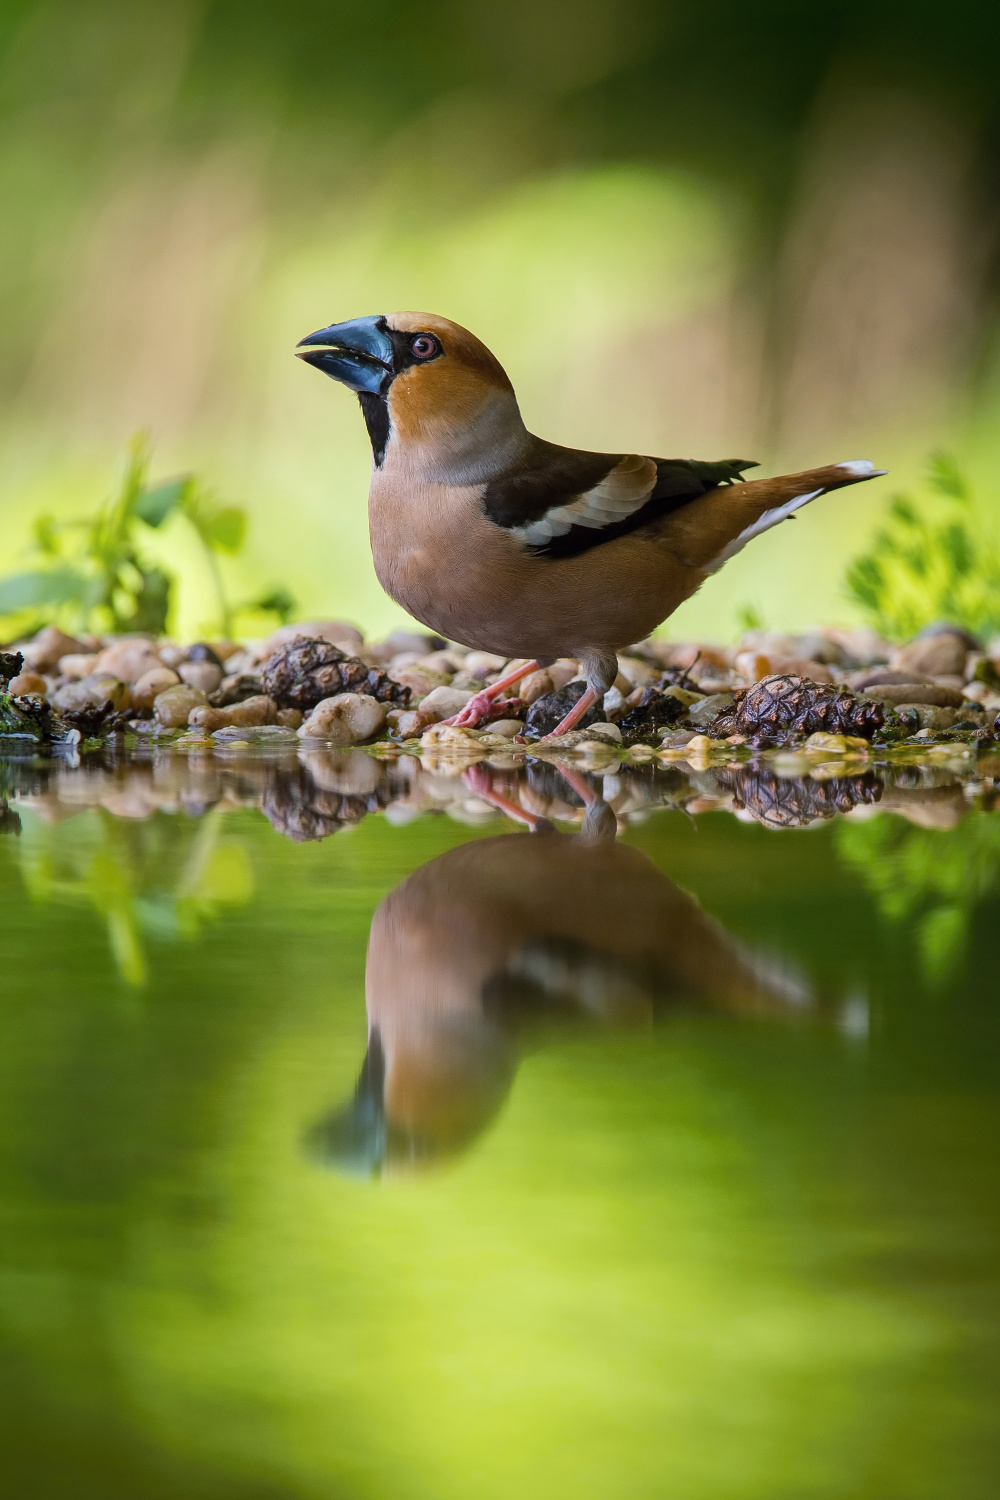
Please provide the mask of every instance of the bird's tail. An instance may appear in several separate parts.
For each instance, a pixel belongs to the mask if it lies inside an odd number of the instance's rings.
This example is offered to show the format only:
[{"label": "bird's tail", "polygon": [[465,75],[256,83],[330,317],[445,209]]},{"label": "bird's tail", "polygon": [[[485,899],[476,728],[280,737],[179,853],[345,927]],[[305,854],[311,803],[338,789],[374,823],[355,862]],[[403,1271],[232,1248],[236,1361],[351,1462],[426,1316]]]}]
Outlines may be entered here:
[{"label": "bird's tail", "polygon": [[688,565],[707,573],[715,572],[754,537],[787,519],[810,501],[831,490],[876,477],[887,471],[877,470],[868,460],[855,460],[794,474],[730,484],[712,490],[674,515],[671,542]]}]

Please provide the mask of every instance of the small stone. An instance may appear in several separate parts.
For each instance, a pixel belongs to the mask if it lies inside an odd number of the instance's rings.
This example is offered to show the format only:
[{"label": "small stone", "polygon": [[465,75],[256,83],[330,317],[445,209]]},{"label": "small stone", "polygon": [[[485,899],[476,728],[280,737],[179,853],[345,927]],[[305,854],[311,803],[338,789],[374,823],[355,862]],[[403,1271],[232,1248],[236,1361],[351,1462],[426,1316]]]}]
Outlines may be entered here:
[{"label": "small stone", "polygon": [[966,697],[962,690],[933,683],[907,683],[878,685],[865,690],[864,697],[893,705],[920,703],[945,708],[959,708]]},{"label": "small stone", "polygon": [[[586,687],[585,682],[571,682],[562,688],[536,700],[527,711],[526,730],[530,737],[540,738],[552,733],[584,694]],[[605,720],[603,706],[598,702],[589,709],[576,728],[584,728]]]},{"label": "small stone", "polygon": [[717,693],[706,697],[691,705],[688,710],[688,719],[696,728],[701,729],[705,728],[713,722],[716,717],[726,709],[732,706],[734,699],[732,693]]},{"label": "small stone", "polygon": [[100,653],[72,653],[61,657],[57,665],[58,675],[77,679],[81,679],[90,675],[96,670]]},{"label": "small stone", "polygon": [[187,725],[191,712],[198,708],[208,707],[206,694],[187,684],[181,683],[176,686],[169,688],[157,695],[153,703],[153,713],[158,723],[164,728],[179,728]]},{"label": "small stone", "polygon": [[530,705],[540,698],[554,691],[555,685],[550,674],[547,669],[539,669],[523,678],[519,685],[518,690],[521,700]]},{"label": "small stone", "polygon": [[96,673],[78,682],[72,682],[57,690],[52,697],[52,703],[58,712],[74,712],[87,707],[98,706],[110,700],[116,712],[128,708],[131,701],[129,688],[125,683],[107,675]]},{"label": "small stone", "polygon": [[450,679],[447,675],[427,668],[412,665],[398,669],[392,668],[392,681],[409,690],[415,699],[422,700],[436,688],[448,686]]},{"label": "small stone", "polygon": [[127,683],[135,682],[152,670],[162,665],[160,658],[151,641],[145,638],[129,638],[115,641],[101,652],[94,670]]},{"label": "small stone", "polygon": [[219,729],[236,726],[244,727],[276,723],[277,707],[273,700],[263,694],[226,708],[196,707],[189,713],[188,724],[194,728],[199,728],[211,733]]},{"label": "small stone", "polygon": [[34,695],[42,697],[47,696],[47,685],[44,677],[37,673],[29,671],[23,671],[17,676],[9,680],[7,691],[12,695]]},{"label": "small stone", "polygon": [[298,731],[300,737],[325,739],[334,744],[348,746],[359,744],[374,737],[384,726],[386,718],[385,706],[376,699],[365,694],[347,692],[320,701]]},{"label": "small stone", "polygon": [[298,730],[303,721],[304,715],[299,709],[292,708],[288,709],[279,709],[276,714],[276,723],[280,726],[294,730]]},{"label": "small stone", "polygon": [[149,671],[132,686],[131,693],[132,706],[136,708],[152,708],[156,698],[159,694],[178,684],[180,680],[177,674],[168,667],[160,666]]},{"label": "small stone", "polygon": [[479,677],[485,677],[491,674],[500,673],[507,664],[508,658],[492,653],[477,651],[470,651],[465,657],[462,670],[464,674]]},{"label": "small stone", "polygon": [[525,726],[522,721],[515,719],[502,719],[490,723],[489,728],[491,734],[509,740],[523,733]]},{"label": "small stone", "polygon": [[806,739],[803,749],[806,753],[841,755],[852,754],[868,754],[870,749],[869,742],[859,737],[821,732],[815,732]]},{"label": "small stone", "polygon": [[[355,654],[363,645],[363,635],[356,627],[346,622],[337,620],[303,622],[279,627],[266,639],[264,655],[270,656],[283,646],[300,637],[327,642],[338,647],[347,655]],[[422,642],[426,642],[427,637],[421,637]],[[425,643],[423,648],[426,652],[428,648]]]},{"label": "small stone", "polygon": [[698,756],[706,756],[710,754],[712,750],[714,742],[707,736],[703,734],[698,734],[688,741],[686,748],[690,754]]},{"label": "small stone", "polygon": [[55,626],[47,626],[37,633],[31,641],[21,647],[26,665],[31,669],[42,674],[49,673],[54,669],[61,658],[69,654],[88,653],[91,649],[88,644],[66,634]]},{"label": "small stone", "polygon": [[426,725],[454,716],[466,705],[473,695],[471,692],[456,689],[446,686],[440,686],[435,688],[420,701],[419,708],[420,714],[425,716]]},{"label": "small stone", "polygon": [[897,671],[910,670],[933,677],[940,675],[963,672],[969,646],[963,633],[944,632],[916,639],[893,653],[890,659],[890,666]]},{"label": "small stone", "polygon": [[208,695],[214,692],[221,684],[224,674],[221,666],[207,660],[189,660],[179,665],[177,671],[182,681]]},{"label": "small stone", "polygon": [[896,712],[901,715],[909,711],[917,715],[921,730],[942,730],[951,728],[961,717],[959,710],[954,707],[929,705],[924,703],[901,703],[896,706]]},{"label": "small stone", "polygon": [[390,710],[386,716],[390,732],[402,739],[419,738],[425,728],[439,721],[432,715],[424,716],[421,710]]}]

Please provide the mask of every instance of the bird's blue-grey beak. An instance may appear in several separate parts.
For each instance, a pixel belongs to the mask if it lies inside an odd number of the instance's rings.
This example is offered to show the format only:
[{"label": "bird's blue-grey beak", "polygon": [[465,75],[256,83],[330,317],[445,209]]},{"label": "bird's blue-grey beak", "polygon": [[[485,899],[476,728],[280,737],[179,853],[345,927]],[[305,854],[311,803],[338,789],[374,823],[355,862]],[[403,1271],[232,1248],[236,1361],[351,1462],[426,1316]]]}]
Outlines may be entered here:
[{"label": "bird's blue-grey beak", "polygon": [[328,326],[302,339],[296,349],[298,356],[354,391],[382,394],[393,377],[393,345],[387,331],[384,317],[380,315],[351,320]]}]

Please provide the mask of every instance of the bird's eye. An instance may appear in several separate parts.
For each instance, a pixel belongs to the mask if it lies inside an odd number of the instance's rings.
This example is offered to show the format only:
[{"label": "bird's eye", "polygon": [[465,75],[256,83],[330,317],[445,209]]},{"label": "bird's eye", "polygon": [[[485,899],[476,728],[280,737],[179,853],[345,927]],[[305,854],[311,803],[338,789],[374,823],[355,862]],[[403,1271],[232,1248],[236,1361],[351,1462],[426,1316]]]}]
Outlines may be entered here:
[{"label": "bird's eye", "polygon": [[427,359],[433,356],[437,351],[439,346],[434,338],[425,334],[419,334],[412,340],[411,349],[414,356],[418,359]]}]

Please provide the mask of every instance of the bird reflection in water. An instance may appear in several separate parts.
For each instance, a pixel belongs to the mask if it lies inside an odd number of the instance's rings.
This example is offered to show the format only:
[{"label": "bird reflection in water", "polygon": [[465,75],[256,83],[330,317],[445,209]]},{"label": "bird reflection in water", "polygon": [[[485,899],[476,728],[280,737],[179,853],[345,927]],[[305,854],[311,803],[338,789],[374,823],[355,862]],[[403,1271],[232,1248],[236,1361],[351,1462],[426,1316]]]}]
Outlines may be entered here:
[{"label": "bird reflection in water", "polygon": [[581,775],[562,773],[587,807],[581,832],[565,835],[505,797],[502,777],[478,765],[464,774],[471,790],[532,829],[467,843],[431,860],[384,899],[373,917],[366,961],[367,1051],[353,1099],[313,1127],[306,1140],[310,1156],[325,1166],[364,1176],[434,1165],[463,1152],[495,1116],[511,1087],[521,1055],[556,1035],[577,1027],[646,1028],[665,1010],[687,1004],[732,1014],[801,1012],[812,1000],[802,980],[739,943],[642,853],[616,841],[616,817]]}]

